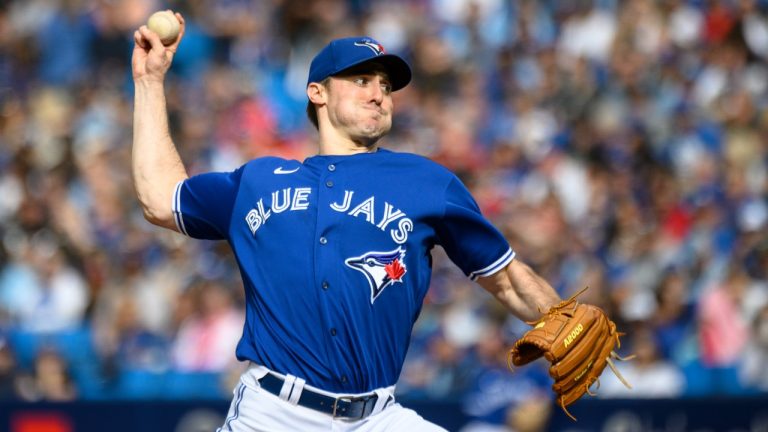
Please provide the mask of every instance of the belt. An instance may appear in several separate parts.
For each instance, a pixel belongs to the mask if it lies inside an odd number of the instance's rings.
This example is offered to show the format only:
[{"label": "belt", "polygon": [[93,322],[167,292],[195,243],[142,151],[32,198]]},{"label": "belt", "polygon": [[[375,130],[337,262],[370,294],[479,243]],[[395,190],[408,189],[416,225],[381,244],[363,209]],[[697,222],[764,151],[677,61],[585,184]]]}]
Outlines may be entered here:
[{"label": "belt", "polygon": [[[334,397],[321,394],[304,388],[298,401],[298,405],[328,414],[335,418],[340,417],[350,419],[361,419],[365,418],[371,414],[379,397],[376,393],[364,396],[346,396]],[[284,381],[283,379],[269,373],[259,380],[261,388],[279,397]],[[394,398],[389,395],[387,402]]]}]

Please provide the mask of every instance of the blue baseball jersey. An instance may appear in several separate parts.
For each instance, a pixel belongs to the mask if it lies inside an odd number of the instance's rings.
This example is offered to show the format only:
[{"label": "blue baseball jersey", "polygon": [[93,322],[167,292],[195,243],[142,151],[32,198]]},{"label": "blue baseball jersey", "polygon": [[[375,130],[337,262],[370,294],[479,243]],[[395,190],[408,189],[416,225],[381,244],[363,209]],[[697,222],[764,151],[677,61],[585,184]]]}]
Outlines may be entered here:
[{"label": "blue baseball jersey", "polygon": [[360,393],[396,384],[410,341],[410,335],[431,280],[431,248],[440,244],[454,263],[471,279],[492,275],[506,266],[515,256],[504,236],[483,217],[476,203],[460,180],[448,170],[422,156],[380,149],[376,152],[344,156],[318,155],[301,162],[273,157],[258,158],[229,173],[206,173],[189,178],[177,185],[172,206],[179,231],[194,238],[228,240],[238,263],[246,293],[246,322],[236,351],[237,359],[253,361],[277,372],[303,377],[310,385],[337,393]]}]

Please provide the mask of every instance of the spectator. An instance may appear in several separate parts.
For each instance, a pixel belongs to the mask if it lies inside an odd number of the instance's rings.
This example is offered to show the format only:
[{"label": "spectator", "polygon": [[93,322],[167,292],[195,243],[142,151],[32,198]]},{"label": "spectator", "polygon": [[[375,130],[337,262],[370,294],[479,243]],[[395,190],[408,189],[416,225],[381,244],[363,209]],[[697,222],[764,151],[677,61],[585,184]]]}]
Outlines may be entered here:
[{"label": "spectator", "polygon": [[675,270],[669,270],[663,276],[655,291],[656,303],[656,308],[652,318],[651,323],[658,344],[659,354],[663,359],[681,361],[684,356],[683,350],[694,335],[696,322],[696,311],[690,291],[690,283],[686,276]]},{"label": "spectator", "polygon": [[18,365],[13,351],[7,340],[0,336],[0,401],[14,400],[18,399],[19,373]]},{"label": "spectator", "polygon": [[742,385],[748,388],[759,391],[764,392],[768,391],[768,370],[765,366],[768,362],[768,305],[765,305],[759,312],[753,321],[751,330],[752,337],[748,345],[740,362],[740,376]]},{"label": "spectator", "polygon": [[699,312],[701,347],[701,354],[703,362],[707,365],[715,367],[732,367],[742,355],[749,337],[748,322],[742,311],[744,307],[743,301],[748,287],[749,277],[739,263],[732,263],[725,279],[722,283],[702,295]]},{"label": "spectator", "polygon": [[[89,49],[94,35],[93,23],[87,9],[83,7],[83,0],[64,0],[61,5],[53,9],[49,19],[43,22],[37,33],[37,45],[40,49],[40,55],[39,76],[42,81],[55,85],[66,86],[84,82],[83,71],[91,70],[93,64]],[[30,12],[37,13],[33,10],[40,6],[42,2],[33,2]]]},{"label": "spectator", "polygon": [[462,399],[464,411],[471,420],[461,432],[499,431],[542,431],[549,420],[551,402],[550,379],[544,362],[537,362],[525,367],[510,371],[507,362],[507,351],[511,341],[506,340],[500,327],[489,327],[479,340],[472,355],[473,373],[468,382],[472,384]]},{"label": "spectator", "polygon": [[597,392],[601,397],[646,398],[673,398],[681,395],[685,387],[685,379],[679,367],[673,363],[660,357],[658,347],[652,331],[648,324],[644,324],[632,332],[629,351],[636,355],[634,360],[627,362],[618,362],[617,367],[622,376],[632,384],[632,389],[627,388],[618,379],[601,379]]},{"label": "spectator", "polygon": [[20,378],[19,392],[22,399],[28,401],[38,401],[61,402],[71,401],[77,398],[77,390],[70,374],[66,360],[54,349],[43,348],[36,356],[32,373]]},{"label": "spectator", "polygon": [[235,361],[231,354],[235,348],[242,329],[244,318],[235,306],[230,291],[221,284],[215,281],[205,281],[192,287],[192,294],[193,311],[191,315],[182,321],[172,349],[173,355],[173,361],[176,368],[183,371],[194,371],[221,372],[234,365]]},{"label": "spectator", "polygon": [[63,251],[55,239],[47,238],[43,232],[22,248],[22,258],[18,263],[17,269],[6,281],[7,285],[0,288],[8,300],[7,306],[11,317],[23,329],[38,332],[55,332],[75,329],[82,325],[88,300],[88,290],[82,275],[67,262]]}]

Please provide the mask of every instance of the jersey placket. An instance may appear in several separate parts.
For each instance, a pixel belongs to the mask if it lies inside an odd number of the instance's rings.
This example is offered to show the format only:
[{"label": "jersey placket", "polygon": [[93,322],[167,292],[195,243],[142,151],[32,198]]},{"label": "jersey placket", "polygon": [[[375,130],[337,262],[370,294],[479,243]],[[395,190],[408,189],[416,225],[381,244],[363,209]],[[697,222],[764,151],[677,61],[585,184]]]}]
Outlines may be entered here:
[{"label": "jersey placket", "polygon": [[[336,162],[328,160],[321,167],[317,188],[318,192],[315,258],[315,284],[318,288],[323,317],[325,317],[325,333],[329,343],[326,345],[330,364],[339,364],[331,359],[336,356],[337,336],[344,329],[339,329],[340,322],[335,322],[327,303],[334,301],[334,290],[339,283],[337,275],[338,271],[333,264],[339,261],[336,256],[338,249],[338,238],[333,228],[334,224],[339,223],[333,219],[337,218],[336,212],[330,211],[330,204],[336,199],[336,184],[338,176],[337,170],[338,166]],[[343,384],[347,383],[348,379],[347,375],[335,370],[333,372],[338,374],[335,378]]]}]

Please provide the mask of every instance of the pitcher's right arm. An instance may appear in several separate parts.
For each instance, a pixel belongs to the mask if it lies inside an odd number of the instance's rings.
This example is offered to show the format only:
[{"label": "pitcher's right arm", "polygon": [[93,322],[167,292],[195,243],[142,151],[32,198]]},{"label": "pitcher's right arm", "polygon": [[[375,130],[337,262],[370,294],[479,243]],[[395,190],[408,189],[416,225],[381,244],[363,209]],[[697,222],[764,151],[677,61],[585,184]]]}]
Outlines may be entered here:
[{"label": "pitcher's right arm", "polygon": [[183,16],[175,14],[181,25],[180,34],[172,44],[164,46],[157,35],[144,25],[134,33],[134,48],[132,58],[132,70],[135,89],[132,159],[132,171],[135,189],[145,217],[150,222],[159,226],[178,231],[172,210],[172,197],[177,183],[189,177],[170,135],[164,85],[164,80],[183,35],[185,27]]}]

